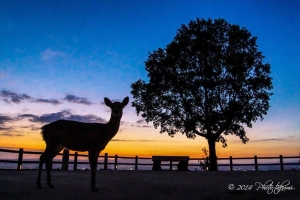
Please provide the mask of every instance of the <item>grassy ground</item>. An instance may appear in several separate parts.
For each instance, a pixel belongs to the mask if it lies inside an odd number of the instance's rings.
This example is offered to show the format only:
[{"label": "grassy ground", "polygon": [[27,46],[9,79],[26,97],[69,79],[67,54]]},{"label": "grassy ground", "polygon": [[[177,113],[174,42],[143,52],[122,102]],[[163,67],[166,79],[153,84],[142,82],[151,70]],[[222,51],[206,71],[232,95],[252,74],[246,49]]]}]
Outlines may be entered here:
[{"label": "grassy ground", "polygon": [[[55,188],[48,188],[46,184],[46,174],[43,170],[42,177],[42,189],[37,189],[35,183],[37,175],[37,170],[0,170],[0,199],[11,200],[56,199],[54,200],[65,199],[79,200],[90,199],[104,200],[125,199],[132,200],[147,199],[151,200],[186,199],[231,199],[299,199],[300,195],[300,171],[249,171],[243,172],[239,171],[233,172],[195,172],[189,171],[185,172],[175,171],[97,171],[97,185],[100,190],[96,193],[89,191],[90,179],[90,171],[70,171],[52,170],[52,182]],[[278,185],[283,185],[287,186],[280,189],[287,189],[283,191],[273,189]],[[265,185],[265,189],[258,188],[265,184]],[[268,184],[269,190],[266,187]]]}]

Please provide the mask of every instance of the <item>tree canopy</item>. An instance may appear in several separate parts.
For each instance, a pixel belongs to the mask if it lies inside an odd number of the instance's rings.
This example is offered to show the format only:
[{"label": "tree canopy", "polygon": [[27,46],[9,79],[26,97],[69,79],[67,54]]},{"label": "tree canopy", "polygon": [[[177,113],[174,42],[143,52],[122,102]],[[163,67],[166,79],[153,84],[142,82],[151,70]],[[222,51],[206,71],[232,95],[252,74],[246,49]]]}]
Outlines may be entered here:
[{"label": "tree canopy", "polygon": [[213,150],[215,141],[222,142],[223,148],[227,146],[225,135],[232,134],[238,136],[245,144],[248,140],[244,126],[252,128],[252,123],[259,119],[263,120],[263,115],[267,115],[272,86],[272,79],[270,75],[270,65],[263,62],[264,57],[258,49],[256,42],[257,38],[252,36],[248,30],[237,25],[232,25],[223,19],[212,20],[198,19],[192,21],[187,25],[183,25],[178,30],[173,41],[164,48],[160,48],[150,53],[145,65],[148,73],[148,83],[141,79],[131,85],[134,100],[131,105],[136,108],[137,115],[141,113],[146,122],[152,122],[155,128],[160,127],[160,133],[166,132],[172,137],[178,132],[185,134],[189,138],[194,138],[198,135],[207,138],[209,143],[210,157],[215,157]]}]

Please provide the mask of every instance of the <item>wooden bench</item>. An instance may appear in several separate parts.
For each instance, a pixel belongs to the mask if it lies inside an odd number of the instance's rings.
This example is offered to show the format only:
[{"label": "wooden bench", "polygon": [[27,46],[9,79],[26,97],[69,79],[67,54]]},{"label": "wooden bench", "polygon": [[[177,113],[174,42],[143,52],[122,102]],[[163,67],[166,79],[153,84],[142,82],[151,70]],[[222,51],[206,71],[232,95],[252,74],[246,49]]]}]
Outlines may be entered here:
[{"label": "wooden bench", "polygon": [[172,163],[173,161],[178,162],[179,160],[177,167],[179,171],[186,171],[188,170],[188,166],[189,156],[152,156],[153,165],[152,170],[162,170],[161,167],[161,161],[170,161],[170,170],[172,170]]}]

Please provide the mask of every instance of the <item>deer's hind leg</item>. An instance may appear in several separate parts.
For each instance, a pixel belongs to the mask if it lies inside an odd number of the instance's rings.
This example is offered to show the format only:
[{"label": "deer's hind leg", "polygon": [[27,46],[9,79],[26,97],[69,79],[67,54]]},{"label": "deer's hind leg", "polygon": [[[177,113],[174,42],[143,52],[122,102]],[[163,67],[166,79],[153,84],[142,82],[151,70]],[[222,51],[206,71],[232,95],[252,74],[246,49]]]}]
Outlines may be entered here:
[{"label": "deer's hind leg", "polygon": [[51,182],[50,169],[52,159],[64,148],[62,145],[50,143],[46,143],[46,148],[44,152],[40,157],[39,168],[38,172],[38,176],[36,184],[37,184],[37,188],[42,188],[40,183],[41,177],[41,173],[43,164],[45,161],[46,166],[47,178],[47,183],[51,189],[53,186]]}]

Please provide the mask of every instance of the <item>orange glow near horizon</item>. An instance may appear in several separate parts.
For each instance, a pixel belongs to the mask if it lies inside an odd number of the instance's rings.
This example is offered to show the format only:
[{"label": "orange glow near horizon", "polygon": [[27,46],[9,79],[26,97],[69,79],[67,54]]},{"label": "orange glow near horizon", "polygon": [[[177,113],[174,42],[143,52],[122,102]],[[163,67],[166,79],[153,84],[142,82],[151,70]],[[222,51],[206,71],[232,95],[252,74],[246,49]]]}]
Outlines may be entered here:
[{"label": "orange glow near horizon", "polygon": [[[126,129],[117,134],[113,140],[109,142],[105,149],[100,154],[108,153],[110,155],[128,156],[151,157],[154,155],[168,155],[189,156],[192,158],[201,158],[205,155],[201,149],[204,147],[208,149],[207,141],[203,137],[198,137],[195,139],[187,139],[185,135],[177,134],[173,139],[166,134],[161,134],[151,131],[140,133],[136,127],[135,129]],[[228,147],[224,148],[222,147],[221,143],[216,143],[216,153],[219,158],[225,158],[230,156],[235,157],[252,157],[256,154],[258,157],[267,156],[277,156],[281,155],[286,156],[298,156],[299,152],[299,146],[297,141],[280,141],[257,142],[250,140],[247,144],[243,144],[236,136],[227,136],[228,143]],[[38,130],[24,136],[0,136],[0,148],[22,148],[27,151],[43,151],[45,148],[45,144]]]}]

